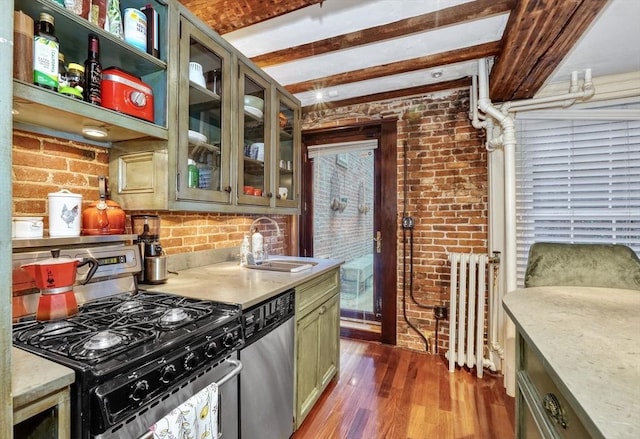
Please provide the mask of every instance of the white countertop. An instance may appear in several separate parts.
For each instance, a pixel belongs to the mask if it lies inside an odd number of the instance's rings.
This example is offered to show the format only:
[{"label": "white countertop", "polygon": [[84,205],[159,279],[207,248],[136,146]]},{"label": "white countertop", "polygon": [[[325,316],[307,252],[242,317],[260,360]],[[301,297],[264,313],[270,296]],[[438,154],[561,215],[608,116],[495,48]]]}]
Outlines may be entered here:
[{"label": "white countertop", "polygon": [[640,291],[598,288],[557,286],[522,289],[505,295],[503,305],[524,338],[544,361],[546,370],[567,399],[586,428],[596,437],[600,436],[608,439],[640,437]]},{"label": "white countertop", "polygon": [[238,262],[223,262],[179,271],[178,274],[170,274],[167,282],[163,284],[141,286],[144,290],[177,294],[193,298],[211,300],[222,302],[239,304],[245,309],[318,276],[339,266],[343,261],[332,259],[275,256],[271,259],[296,260],[302,260],[318,263],[310,269],[294,273],[253,269],[241,267]]},{"label": "white countertop", "polygon": [[75,382],[75,374],[73,370],[38,356],[14,347],[12,350],[12,386],[13,404],[14,410],[37,400],[49,394],[57,391]]}]

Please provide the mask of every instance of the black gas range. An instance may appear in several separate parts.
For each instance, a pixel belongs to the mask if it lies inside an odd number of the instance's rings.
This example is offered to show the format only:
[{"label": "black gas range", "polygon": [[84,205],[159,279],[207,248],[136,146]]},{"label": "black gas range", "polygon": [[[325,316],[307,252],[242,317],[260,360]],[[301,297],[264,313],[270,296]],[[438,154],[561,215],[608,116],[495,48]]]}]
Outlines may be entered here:
[{"label": "black gas range", "polygon": [[[100,297],[82,303],[77,314],[61,320],[51,321],[26,320],[13,324],[13,345],[68,367],[76,371],[76,380],[71,390],[71,410],[72,438],[101,439],[127,437],[138,438],[156,421],[189,396],[194,394],[213,378],[203,376],[244,345],[240,306],[184,297],[176,295],[135,290],[112,295],[101,293]],[[169,398],[179,392],[180,398]]]}]

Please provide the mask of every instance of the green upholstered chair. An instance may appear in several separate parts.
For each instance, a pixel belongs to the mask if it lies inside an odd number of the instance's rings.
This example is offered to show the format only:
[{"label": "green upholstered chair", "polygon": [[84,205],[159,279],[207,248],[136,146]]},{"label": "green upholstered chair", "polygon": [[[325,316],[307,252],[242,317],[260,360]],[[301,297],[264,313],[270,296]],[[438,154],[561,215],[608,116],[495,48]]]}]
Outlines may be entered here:
[{"label": "green upholstered chair", "polygon": [[640,290],[640,259],[629,247],[622,245],[600,244],[571,244],[549,243],[535,243],[530,248],[525,276],[525,287],[556,286],[585,286]]}]

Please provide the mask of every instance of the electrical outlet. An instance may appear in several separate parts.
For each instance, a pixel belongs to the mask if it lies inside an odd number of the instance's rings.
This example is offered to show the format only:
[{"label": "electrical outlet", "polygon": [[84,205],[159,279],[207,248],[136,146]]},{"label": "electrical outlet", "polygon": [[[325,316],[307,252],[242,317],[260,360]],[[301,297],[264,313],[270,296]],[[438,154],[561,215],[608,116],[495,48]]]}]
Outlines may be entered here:
[{"label": "electrical outlet", "polygon": [[443,319],[447,319],[448,315],[448,308],[444,306],[435,306],[434,309],[434,315],[435,319],[439,320]]},{"label": "electrical outlet", "polygon": [[413,229],[415,225],[415,222],[413,217],[409,216],[404,216],[402,219],[402,227],[405,229]]}]

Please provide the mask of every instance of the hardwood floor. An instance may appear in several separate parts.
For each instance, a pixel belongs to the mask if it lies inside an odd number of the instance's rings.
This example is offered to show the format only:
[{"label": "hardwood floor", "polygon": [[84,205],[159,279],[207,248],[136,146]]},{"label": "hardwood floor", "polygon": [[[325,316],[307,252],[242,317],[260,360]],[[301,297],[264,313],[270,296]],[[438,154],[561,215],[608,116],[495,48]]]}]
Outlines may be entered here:
[{"label": "hardwood floor", "polygon": [[514,435],[514,398],[508,397],[504,391],[502,378],[485,374],[482,379],[477,379],[474,372],[459,370],[449,374],[447,362],[442,356],[416,352],[372,342],[359,341],[341,338],[341,370],[339,379],[332,382],[297,432],[293,435],[293,439],[484,439],[512,439]]}]

